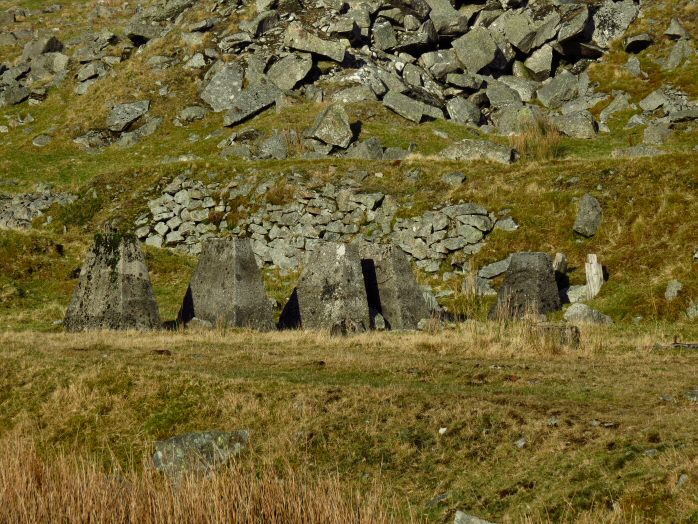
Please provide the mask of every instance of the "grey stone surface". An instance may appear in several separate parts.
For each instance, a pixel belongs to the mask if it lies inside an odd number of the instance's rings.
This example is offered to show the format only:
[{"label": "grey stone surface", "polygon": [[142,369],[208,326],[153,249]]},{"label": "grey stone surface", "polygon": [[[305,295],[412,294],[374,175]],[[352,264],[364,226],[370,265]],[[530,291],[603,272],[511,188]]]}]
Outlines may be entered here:
[{"label": "grey stone surface", "polygon": [[594,29],[592,39],[596,44],[604,48],[608,48],[612,43],[623,35],[629,26],[635,19],[639,12],[639,6],[632,0],[624,0],[618,1],[610,0],[606,0],[598,10],[593,14],[593,25]]},{"label": "grey stone surface", "polygon": [[240,65],[236,62],[232,62],[218,67],[214,66],[218,72],[214,73],[208,82],[202,90],[200,94],[201,99],[205,102],[212,108],[214,112],[220,112],[232,109],[236,98],[242,90],[244,79],[244,71]]},{"label": "grey stone surface", "polygon": [[478,106],[466,98],[464,97],[455,97],[448,101],[447,106],[447,110],[450,118],[455,121],[464,124],[479,124],[482,118],[481,110]]},{"label": "grey stone surface", "polygon": [[331,242],[321,242],[307,259],[307,263],[294,294],[285,308],[280,321],[281,327],[301,327],[305,329],[331,329],[335,326],[344,326],[344,330],[357,331],[367,331],[371,325],[367,297],[363,277],[360,254],[356,246]]},{"label": "grey stone surface", "polygon": [[600,312],[593,309],[587,305],[582,303],[573,303],[565,312],[564,317],[565,321],[573,325],[595,324],[602,325],[612,324],[613,320],[608,316]]},{"label": "grey stone surface", "polygon": [[475,160],[487,160],[504,164],[510,164],[516,161],[518,156],[515,150],[509,147],[483,140],[465,139],[450,146],[440,152],[438,155],[446,159],[464,161]]},{"label": "grey stone surface", "polygon": [[573,229],[577,233],[585,237],[590,238],[597,234],[603,218],[603,211],[600,203],[596,198],[589,194],[585,194],[580,200],[578,210]]},{"label": "grey stone surface", "polygon": [[301,51],[309,52],[329,58],[337,62],[343,62],[348,45],[348,41],[325,40],[305,30],[300,22],[292,22],[288,27],[284,36],[284,43],[287,47]]},{"label": "grey stone surface", "polygon": [[96,234],[94,244],[88,254],[81,270],[79,282],[74,292],[65,316],[64,325],[68,331],[78,331],[108,329],[120,330],[135,329],[151,330],[160,328],[160,318],[142,251],[135,236],[123,235],[116,233]]},{"label": "grey stone surface", "polygon": [[308,132],[308,137],[317,139],[326,144],[344,149],[348,147],[353,138],[353,133],[350,125],[348,116],[343,106],[339,104],[333,104],[324,109],[317,117],[312,127]]},{"label": "grey stone surface", "polygon": [[208,322],[214,326],[218,325],[230,327],[251,328],[259,330],[271,330],[274,326],[270,303],[267,298],[261,277],[249,239],[231,237],[222,239],[210,239],[204,243],[197,267],[193,275],[179,315],[179,320],[186,324],[194,318]]},{"label": "grey stone surface", "polygon": [[293,53],[281,59],[273,64],[269,69],[267,73],[267,78],[280,89],[285,91],[292,89],[307,76],[313,66],[313,61],[311,55],[304,53]]},{"label": "grey stone surface", "polygon": [[426,104],[417,100],[415,100],[401,93],[390,91],[385,96],[382,103],[389,109],[407,119],[416,123],[420,123],[426,111]]},{"label": "grey stone surface", "polygon": [[478,276],[488,279],[494,278],[505,273],[509,267],[510,263],[510,257],[487,265],[482,267],[478,272]]},{"label": "grey stone surface", "polygon": [[544,106],[550,109],[556,109],[561,107],[567,102],[576,98],[579,92],[579,82],[577,77],[568,71],[563,71],[548,81],[538,90],[537,95],[538,98]]},{"label": "grey stone surface", "polygon": [[677,280],[671,280],[667,285],[665,292],[665,298],[668,303],[676,299],[683,288],[683,284]]},{"label": "grey stone surface", "polygon": [[398,246],[388,245],[364,244],[360,249],[362,269],[369,308],[372,313],[372,326],[375,326],[375,314],[380,314],[384,320],[388,329],[397,330],[415,330],[420,319],[432,317],[425,301],[421,290],[411,269],[409,260],[404,252]]},{"label": "grey stone surface", "polygon": [[125,130],[132,124],[143,116],[149,111],[150,103],[147,99],[136,102],[123,104],[119,104],[113,107],[108,116],[106,122],[107,127],[110,131],[117,132],[121,132]]},{"label": "grey stone surface", "polygon": [[497,44],[488,29],[483,27],[474,27],[467,33],[461,37],[453,41],[452,45],[460,62],[467,71],[471,73],[477,73],[489,65],[495,60],[498,50]]},{"label": "grey stone surface", "polygon": [[591,139],[595,137],[597,133],[597,125],[591,112],[583,110],[557,116],[551,119],[560,132],[567,136],[583,139]]},{"label": "grey stone surface", "polygon": [[490,318],[494,319],[522,317],[528,314],[544,314],[561,309],[561,305],[555,277],[550,256],[545,253],[513,253],[511,257],[510,264],[505,277],[505,281],[498,293],[497,302],[490,312]]},{"label": "grey stone surface", "polygon": [[224,118],[224,126],[228,127],[233,126],[251,117],[268,108],[274,104],[281,93],[277,87],[265,81],[242,90],[235,98],[228,112]]},{"label": "grey stone surface", "polygon": [[190,474],[209,474],[217,468],[225,465],[233,458],[241,454],[247,447],[249,443],[249,433],[246,429],[232,432],[214,431],[187,433],[164,440],[155,442],[155,452],[153,456],[153,464],[157,470],[175,478]]},{"label": "grey stone surface", "polygon": [[493,524],[492,522],[485,520],[470,514],[468,514],[462,511],[457,511],[454,520],[454,524]]}]

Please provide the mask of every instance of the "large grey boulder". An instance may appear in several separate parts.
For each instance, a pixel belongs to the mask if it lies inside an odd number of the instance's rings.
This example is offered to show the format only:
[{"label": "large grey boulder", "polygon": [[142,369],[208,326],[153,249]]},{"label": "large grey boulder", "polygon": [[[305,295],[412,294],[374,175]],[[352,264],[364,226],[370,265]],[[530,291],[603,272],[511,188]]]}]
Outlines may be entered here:
[{"label": "large grey boulder", "polygon": [[620,1],[606,0],[600,8],[593,14],[593,25],[594,29],[592,37],[592,41],[603,48],[608,48],[611,43],[623,36],[625,32],[638,15],[639,11],[639,5],[632,0],[624,0]]},{"label": "large grey boulder", "polygon": [[487,28],[481,27],[474,27],[467,33],[461,37],[453,41],[452,45],[460,62],[467,71],[471,73],[477,73],[492,63],[497,56],[498,48],[497,44],[493,37]]},{"label": "large grey boulder", "polygon": [[326,57],[337,62],[342,62],[349,44],[346,40],[339,41],[325,40],[305,30],[300,22],[292,22],[288,27],[284,36],[284,45],[292,49],[308,52]]},{"label": "large grey boulder", "polygon": [[490,319],[518,318],[530,314],[544,314],[561,309],[561,304],[551,258],[547,253],[525,252],[513,254],[505,277],[505,281],[499,291],[496,303],[490,312]]},{"label": "large grey boulder", "polygon": [[384,106],[393,111],[404,118],[416,123],[420,123],[426,111],[426,104],[420,101],[416,100],[396,91],[390,91],[383,97],[383,102]]},{"label": "large grey boulder", "polygon": [[457,511],[454,520],[454,524],[494,524],[491,522],[486,520],[467,513],[461,511]]},{"label": "large grey boulder", "polygon": [[613,323],[613,320],[608,316],[598,311],[583,303],[573,303],[567,310],[564,315],[565,321],[573,325],[595,324],[602,325],[608,325]]},{"label": "large grey boulder", "polygon": [[578,77],[565,70],[560,73],[542,85],[537,92],[537,97],[546,108],[555,109],[562,107],[565,103],[577,98],[579,91],[579,82]]},{"label": "large grey boulder", "polygon": [[233,107],[235,99],[242,90],[244,79],[244,69],[236,62],[213,66],[218,70],[211,77],[209,81],[200,93],[200,98],[210,106],[214,112],[220,112],[225,110],[229,110]]},{"label": "large grey boulder", "polygon": [[30,61],[38,57],[43,54],[50,53],[57,53],[63,51],[64,47],[62,43],[54,36],[50,36],[46,37],[38,38],[27,43],[24,47],[23,52],[21,57],[21,61]]},{"label": "large grey boulder", "polygon": [[106,122],[107,127],[110,131],[117,132],[125,131],[128,127],[147,113],[150,107],[150,102],[146,100],[123,104],[119,104],[113,107],[108,116]]},{"label": "large grey boulder", "polygon": [[64,325],[67,331],[78,331],[108,329],[120,330],[133,329],[157,329],[161,327],[159,311],[154,296],[143,254],[135,236],[112,233],[98,234],[81,270],[79,282],[74,292],[64,320]]},{"label": "large grey boulder", "polygon": [[510,164],[516,161],[518,156],[516,151],[510,147],[483,140],[465,139],[448,147],[440,152],[438,156],[451,160],[463,161],[480,160],[487,160],[504,164]]},{"label": "large grey boulder", "polygon": [[578,211],[573,228],[575,232],[587,238],[591,238],[597,233],[603,218],[603,213],[601,205],[596,198],[589,194],[586,194],[580,199]]},{"label": "large grey boulder", "polygon": [[361,262],[368,303],[371,312],[372,328],[376,314],[380,314],[385,321],[387,328],[395,330],[416,329],[420,319],[432,317],[420,287],[417,282],[406,254],[398,246],[388,245],[365,244],[360,247]]},{"label": "large grey boulder", "polygon": [[188,433],[180,435],[155,443],[155,452],[152,459],[156,470],[175,478],[190,474],[209,474],[217,468],[225,465],[233,458],[239,455],[247,448],[249,441],[249,433],[246,429],[232,432],[213,431]]},{"label": "large grey boulder", "polygon": [[574,138],[587,139],[591,139],[596,136],[598,128],[593,116],[588,110],[581,110],[552,117],[551,119],[556,128],[565,135]]},{"label": "large grey boulder", "polygon": [[281,315],[280,324],[281,328],[300,327],[307,329],[334,329],[338,326],[343,331],[361,332],[369,329],[371,322],[359,251],[356,246],[331,242],[326,242],[318,245],[308,256],[306,265],[297,287]]},{"label": "large grey boulder", "polygon": [[266,295],[260,272],[255,259],[250,240],[230,237],[222,239],[210,239],[203,244],[198,265],[193,275],[179,315],[179,320],[186,324],[195,318],[215,326],[219,325],[228,327],[251,328],[262,330],[271,330],[274,326],[271,305]]},{"label": "large grey boulder", "polygon": [[459,123],[466,124],[471,124],[478,125],[482,119],[482,115],[479,107],[465,97],[455,97],[447,102],[447,111],[451,119]]},{"label": "large grey boulder", "polygon": [[313,66],[313,61],[311,55],[304,53],[292,53],[276,62],[272,65],[267,73],[267,78],[280,89],[286,91],[292,89],[307,76]]},{"label": "large grey boulder", "polygon": [[241,91],[235,98],[230,109],[224,118],[224,127],[233,126],[257,114],[275,104],[276,100],[280,96],[281,92],[276,86],[269,82],[260,82]]},{"label": "large grey boulder", "polygon": [[326,144],[344,149],[348,147],[353,138],[353,133],[349,122],[349,118],[343,106],[339,104],[333,104],[324,109],[318,116],[307,134],[308,137],[316,139]]}]

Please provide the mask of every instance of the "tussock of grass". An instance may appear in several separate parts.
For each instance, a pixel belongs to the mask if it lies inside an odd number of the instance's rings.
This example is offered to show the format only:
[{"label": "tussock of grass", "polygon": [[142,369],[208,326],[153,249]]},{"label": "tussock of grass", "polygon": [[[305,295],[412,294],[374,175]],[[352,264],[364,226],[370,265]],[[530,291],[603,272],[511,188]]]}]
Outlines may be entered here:
[{"label": "tussock of grass", "polygon": [[550,119],[546,117],[537,116],[526,121],[522,127],[521,132],[510,136],[510,143],[519,153],[523,158],[529,160],[544,161],[556,159],[562,155],[562,135]]}]

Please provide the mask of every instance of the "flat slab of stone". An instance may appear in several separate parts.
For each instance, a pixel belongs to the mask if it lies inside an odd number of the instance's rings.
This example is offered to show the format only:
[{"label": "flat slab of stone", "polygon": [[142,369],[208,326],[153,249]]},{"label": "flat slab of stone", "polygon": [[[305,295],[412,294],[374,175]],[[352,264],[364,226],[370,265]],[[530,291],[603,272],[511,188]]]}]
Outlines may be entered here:
[{"label": "flat slab of stone", "polygon": [[174,477],[186,474],[207,474],[216,468],[223,466],[246,449],[249,441],[249,433],[246,429],[232,432],[215,431],[186,433],[155,443],[155,452],[153,456],[153,464],[157,470]]},{"label": "flat slab of stone", "polygon": [[478,140],[466,139],[448,147],[440,152],[438,156],[451,160],[465,161],[472,160],[487,160],[504,164],[510,164],[516,161],[518,156],[515,150],[510,147],[483,140]]},{"label": "flat slab of stone", "polygon": [[370,326],[369,310],[359,251],[356,246],[331,242],[321,243],[309,254],[305,268],[292,297],[282,313],[280,327],[284,328],[301,327],[305,329],[332,329],[336,326],[342,326],[344,330],[358,332],[368,330]]},{"label": "flat slab of stone", "polygon": [[200,98],[210,106],[214,112],[219,112],[232,109],[235,100],[242,90],[244,78],[244,70],[238,63],[234,62],[222,66],[217,73],[213,75],[208,83],[203,89],[200,94]]},{"label": "flat slab of stone", "polygon": [[124,104],[119,104],[113,107],[107,119],[106,124],[109,130],[115,132],[121,132],[127,129],[133,123],[147,113],[150,107],[150,102],[146,100]]},{"label": "flat slab of stone", "polygon": [[325,40],[305,30],[300,22],[292,22],[288,27],[284,37],[284,45],[290,48],[308,52],[326,57],[337,62],[342,62],[348,47],[348,41],[344,40],[341,41]]},{"label": "flat slab of stone", "polygon": [[504,283],[498,293],[497,302],[490,312],[490,319],[520,318],[528,314],[544,314],[561,309],[561,304],[551,258],[548,254],[536,252],[513,253],[506,274]]},{"label": "flat slab of stone", "polygon": [[232,238],[210,239],[203,244],[198,265],[193,275],[179,315],[180,321],[186,324],[195,318],[213,325],[264,330],[272,330],[274,326],[271,304],[267,298],[261,275],[255,259],[250,239]]},{"label": "flat slab of stone", "polygon": [[143,253],[135,236],[112,233],[95,235],[95,240],[82,268],[78,285],[74,292],[64,320],[65,329],[72,332],[91,330],[109,329],[118,330],[146,330],[159,329],[161,325],[159,311],[153,292]]},{"label": "flat slab of stone", "polygon": [[262,82],[243,90],[235,97],[229,111],[224,118],[224,126],[233,126],[249,118],[270,107],[275,103],[281,92],[276,86],[268,82]]},{"label": "flat slab of stone", "polygon": [[387,329],[398,330],[416,330],[420,320],[432,316],[413,272],[406,254],[398,246],[388,245],[364,244],[360,249],[362,269],[369,308],[372,314],[372,320],[377,312],[384,318]]}]

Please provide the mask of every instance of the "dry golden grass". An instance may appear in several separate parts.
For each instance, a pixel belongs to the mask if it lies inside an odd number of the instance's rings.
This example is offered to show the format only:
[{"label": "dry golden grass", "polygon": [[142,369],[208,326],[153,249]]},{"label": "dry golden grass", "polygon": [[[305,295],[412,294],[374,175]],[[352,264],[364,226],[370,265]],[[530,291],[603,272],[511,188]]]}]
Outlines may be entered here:
[{"label": "dry golden grass", "polygon": [[[4,523],[93,522],[102,524],[133,523],[233,523],[246,524],[261,523],[305,524],[384,523],[397,521],[391,515],[396,512],[377,491],[365,496],[348,494],[336,478],[319,479],[305,478],[290,471],[275,474],[233,466],[223,469],[208,477],[190,476],[173,482],[147,466],[142,474],[115,472],[106,475],[94,461],[62,455],[48,459],[41,457],[30,443],[18,441],[5,441],[0,444],[0,521]],[[399,521],[413,520],[406,516]]]},{"label": "dry golden grass", "polygon": [[528,119],[522,124],[521,131],[517,134],[510,135],[510,143],[519,153],[526,160],[546,161],[558,158],[562,152],[562,135],[549,118],[541,116],[537,116]]}]

